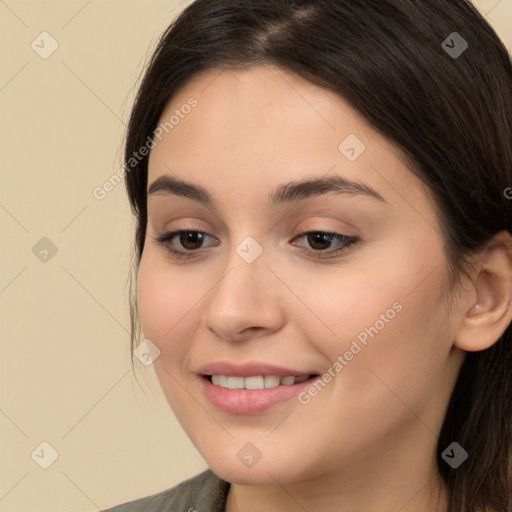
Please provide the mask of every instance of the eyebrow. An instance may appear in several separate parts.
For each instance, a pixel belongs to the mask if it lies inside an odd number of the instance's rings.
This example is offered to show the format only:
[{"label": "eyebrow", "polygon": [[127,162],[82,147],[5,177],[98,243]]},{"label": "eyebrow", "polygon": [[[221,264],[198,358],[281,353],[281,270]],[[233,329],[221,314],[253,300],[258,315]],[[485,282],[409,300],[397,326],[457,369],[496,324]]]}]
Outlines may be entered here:
[{"label": "eyebrow", "polygon": [[[330,193],[335,193],[339,195],[362,195],[375,199],[384,203],[389,204],[382,195],[365,183],[350,180],[340,176],[330,176],[332,177],[310,178],[278,185],[268,198],[269,204],[275,206],[298,200],[303,200],[320,196]],[[208,207],[215,208],[215,201],[206,189],[198,185],[186,182],[172,175],[163,175],[155,180],[149,187],[147,194],[166,193],[188,198],[199,202]]]}]

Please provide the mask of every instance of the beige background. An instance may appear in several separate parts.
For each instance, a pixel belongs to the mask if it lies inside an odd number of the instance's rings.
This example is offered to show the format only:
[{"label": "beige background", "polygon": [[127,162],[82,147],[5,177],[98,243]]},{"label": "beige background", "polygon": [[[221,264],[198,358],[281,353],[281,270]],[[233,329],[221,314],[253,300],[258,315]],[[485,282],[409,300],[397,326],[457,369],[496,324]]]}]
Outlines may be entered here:
[{"label": "beige background", "polygon": [[[92,197],[93,188],[100,186],[121,166],[122,136],[139,76],[158,36],[187,2],[169,1],[0,1],[1,46],[0,97],[1,162],[0,217],[1,228],[0,273],[1,396],[0,405],[0,512],[46,512],[95,511],[166,489],[208,467],[183,432],[164,399],[151,368],[138,363],[141,388],[131,372],[129,357],[128,274],[134,226],[122,182],[101,201]],[[508,48],[512,48],[512,0],[482,0],[475,3],[504,40]],[[39,53],[52,49],[49,36],[38,36],[47,31],[59,46],[46,60],[31,47],[33,40]],[[51,240],[58,252],[45,255],[43,236]],[[47,441],[59,456],[46,470],[39,465],[51,462],[51,449],[41,443]]]}]

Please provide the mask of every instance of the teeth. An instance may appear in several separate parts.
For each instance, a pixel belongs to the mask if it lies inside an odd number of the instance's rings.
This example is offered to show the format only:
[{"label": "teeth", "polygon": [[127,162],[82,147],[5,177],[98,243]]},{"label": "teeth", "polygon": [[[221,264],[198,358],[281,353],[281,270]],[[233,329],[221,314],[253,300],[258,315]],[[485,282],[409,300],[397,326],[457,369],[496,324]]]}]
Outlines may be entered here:
[{"label": "teeth", "polygon": [[244,384],[244,380],[246,380],[242,377],[228,376],[227,379],[227,387],[230,389],[242,389],[245,387]]},{"label": "teeth", "polygon": [[212,383],[219,386],[226,387],[227,387],[227,377],[222,375],[213,375],[212,378]]},{"label": "teeth", "polygon": [[264,380],[265,388],[271,388],[276,387],[280,385],[280,377],[278,376],[272,375],[268,375],[264,377]]},{"label": "teeth", "polygon": [[265,386],[264,377],[262,376],[253,376],[249,377],[244,378],[240,377],[240,378],[243,382],[245,379],[245,386],[243,386],[247,389],[263,389]]},{"label": "teeth", "polygon": [[212,375],[212,382],[214,385],[230,389],[258,389],[273,388],[281,385],[290,386],[296,383],[300,383],[306,381],[309,377],[309,375],[303,375],[298,377],[290,376],[281,377],[274,375],[262,375],[245,377],[218,375]]}]

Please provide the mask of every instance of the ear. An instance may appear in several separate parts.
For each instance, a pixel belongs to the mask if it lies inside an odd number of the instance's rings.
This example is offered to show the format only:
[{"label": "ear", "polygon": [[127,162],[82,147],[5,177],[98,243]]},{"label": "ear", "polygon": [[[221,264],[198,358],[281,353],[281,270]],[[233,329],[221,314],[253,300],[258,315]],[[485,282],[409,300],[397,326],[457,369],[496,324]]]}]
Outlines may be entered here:
[{"label": "ear", "polygon": [[465,305],[466,312],[455,335],[455,346],[466,351],[480,351],[488,348],[498,341],[512,321],[512,237],[507,231],[502,231],[489,242],[486,250],[478,257],[476,279],[473,285],[476,296],[472,293],[471,303]]}]

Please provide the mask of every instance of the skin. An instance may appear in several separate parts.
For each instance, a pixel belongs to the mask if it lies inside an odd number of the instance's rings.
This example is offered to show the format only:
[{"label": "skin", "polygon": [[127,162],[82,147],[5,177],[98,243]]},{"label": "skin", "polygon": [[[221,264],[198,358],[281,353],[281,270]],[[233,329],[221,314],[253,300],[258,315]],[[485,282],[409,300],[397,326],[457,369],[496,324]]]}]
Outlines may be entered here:
[{"label": "skin", "polygon": [[[199,104],[159,141],[149,157],[148,185],[167,173],[206,188],[217,204],[211,209],[191,199],[161,192],[149,196],[147,235],[138,276],[137,300],[142,331],[161,351],[153,366],[167,400],[188,436],[216,474],[232,483],[226,510],[232,512],[316,510],[343,512],[427,512],[447,510],[447,495],[432,459],[448,401],[467,350],[482,350],[495,343],[512,318],[510,303],[512,277],[509,236],[480,258],[462,292],[452,296],[439,224],[427,189],[407,167],[400,151],[369,126],[341,97],[273,66],[257,66],[244,71],[210,70],[191,80],[168,104],[160,119],[166,120],[193,96]],[[234,415],[216,409],[202,393],[196,371],[204,364],[220,360],[237,362],[258,361],[323,373],[350,348],[352,341],[398,301],[402,309],[306,406],[293,398],[256,415]],[[333,174],[366,183],[381,194],[386,203],[367,196],[329,194],[271,208],[266,196],[281,183]],[[177,259],[153,238],[180,228],[211,233],[199,244],[194,258]],[[328,259],[306,254],[307,249],[322,251],[309,237],[297,235],[309,231],[326,231],[360,237],[359,243]],[[237,254],[236,247],[249,235],[263,247],[263,253],[250,265]],[[365,143],[367,149],[351,163],[337,147],[351,133]],[[261,459],[248,469],[236,454],[249,441],[262,453]],[[193,253],[175,237],[172,246]],[[342,245],[334,239],[324,252]]]}]

